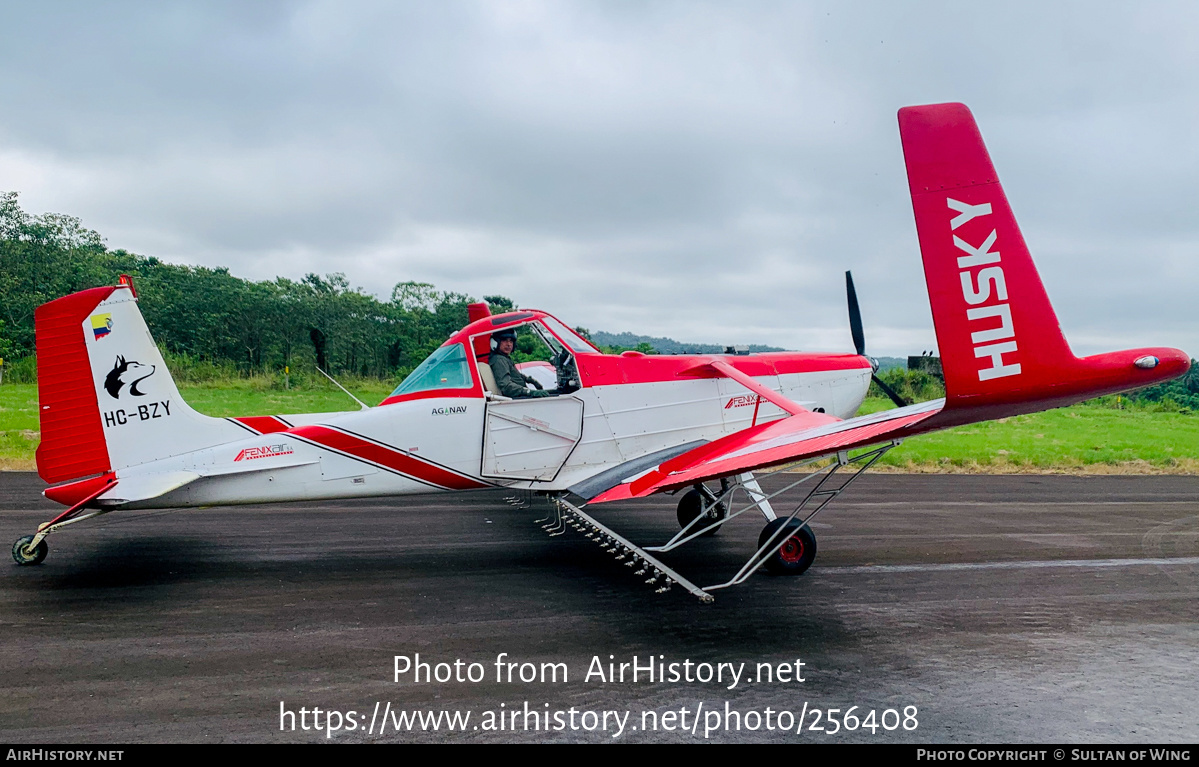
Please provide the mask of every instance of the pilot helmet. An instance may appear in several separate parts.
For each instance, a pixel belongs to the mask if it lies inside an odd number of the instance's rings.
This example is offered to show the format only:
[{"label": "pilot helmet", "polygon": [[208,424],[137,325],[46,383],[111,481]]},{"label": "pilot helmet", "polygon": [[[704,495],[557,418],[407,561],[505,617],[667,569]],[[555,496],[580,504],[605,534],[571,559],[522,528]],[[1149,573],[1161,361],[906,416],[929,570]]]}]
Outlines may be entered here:
[{"label": "pilot helmet", "polygon": [[492,340],[496,343],[497,347],[504,340],[509,339],[515,342],[517,338],[516,330],[512,329],[505,329],[492,334]]}]

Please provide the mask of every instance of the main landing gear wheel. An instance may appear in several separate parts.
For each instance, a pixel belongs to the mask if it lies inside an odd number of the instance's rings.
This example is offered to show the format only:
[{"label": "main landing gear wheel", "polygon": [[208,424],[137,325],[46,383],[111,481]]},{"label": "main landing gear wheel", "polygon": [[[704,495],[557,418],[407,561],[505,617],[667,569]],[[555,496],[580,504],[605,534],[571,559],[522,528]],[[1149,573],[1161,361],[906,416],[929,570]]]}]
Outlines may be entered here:
[{"label": "main landing gear wheel", "polygon": [[[677,517],[681,527],[685,528],[702,513],[706,501],[704,496],[698,489],[692,489],[682,496],[677,507]],[[725,519],[728,514],[727,507],[722,503],[718,503],[707,511],[705,520],[698,523],[695,529],[699,529],[719,520]],[[714,535],[719,531],[720,525],[702,534],[705,537]]]},{"label": "main landing gear wheel", "polygon": [[809,527],[803,525],[801,529],[799,520],[779,518],[769,522],[762,531],[759,537],[759,548],[764,545],[785,523],[792,532],[780,546],[777,538],[774,545],[776,549],[767,556],[765,567],[773,575],[799,575],[806,571],[814,561],[817,550],[816,538]]},{"label": "main landing gear wheel", "polygon": [[36,547],[29,547],[35,536],[30,535],[18,539],[13,545],[12,554],[14,561],[19,565],[37,565],[44,560],[48,552],[48,547],[45,540],[40,541]]}]

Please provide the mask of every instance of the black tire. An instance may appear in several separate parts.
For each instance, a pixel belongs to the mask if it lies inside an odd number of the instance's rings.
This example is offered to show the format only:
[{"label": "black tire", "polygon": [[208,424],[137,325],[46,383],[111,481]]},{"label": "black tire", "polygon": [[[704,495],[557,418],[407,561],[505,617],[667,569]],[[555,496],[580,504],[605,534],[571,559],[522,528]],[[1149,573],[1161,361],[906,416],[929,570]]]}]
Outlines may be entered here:
[{"label": "black tire", "polygon": [[48,547],[44,539],[40,541],[36,547],[30,551],[29,547],[35,536],[29,535],[18,539],[13,545],[12,554],[14,561],[19,565],[38,565],[47,557]]},{"label": "black tire", "polygon": [[816,539],[810,528],[806,526],[801,528],[798,520],[788,520],[780,518],[771,521],[764,528],[759,537],[759,548],[785,524],[793,531],[788,537],[775,541],[775,550],[766,557],[766,570],[775,575],[800,575],[810,567],[816,557],[817,549]]},{"label": "black tire", "polygon": [[[677,507],[677,517],[681,528],[686,528],[702,511],[705,501],[704,497],[697,489],[691,489],[681,497]],[[724,503],[719,503],[708,511],[709,519],[696,527],[705,526],[719,520],[725,519],[728,513]],[[718,526],[702,534],[706,537],[714,535],[719,531],[720,527]]]}]

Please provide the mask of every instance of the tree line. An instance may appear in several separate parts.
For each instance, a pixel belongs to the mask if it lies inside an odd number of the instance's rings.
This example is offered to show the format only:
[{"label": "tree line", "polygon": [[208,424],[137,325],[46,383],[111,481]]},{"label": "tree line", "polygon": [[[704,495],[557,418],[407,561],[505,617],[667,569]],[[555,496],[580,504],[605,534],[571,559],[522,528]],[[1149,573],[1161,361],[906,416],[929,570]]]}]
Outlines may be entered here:
[{"label": "tree line", "polygon": [[[385,301],[352,286],[343,274],[309,274],[297,281],[284,278],[258,282],[235,277],[227,268],[178,265],[118,249],[109,250],[100,234],[87,228],[75,217],[59,214],[30,215],[21,209],[16,192],[0,192],[0,355],[16,375],[5,374],[8,381],[33,379],[34,309],[45,302],[90,287],[115,284],[121,273],[133,276],[146,322],[166,355],[177,378],[184,380],[195,370],[245,376],[280,372],[286,366],[297,372],[319,367],[332,374],[389,379],[405,375],[468,321],[467,305],[475,299],[460,293],[440,291],[428,283],[398,281]],[[1199,412],[1199,367],[1194,366],[1184,378],[1134,393],[1129,399]],[[879,374],[911,401],[943,396],[943,383],[924,373],[897,368]],[[630,347],[648,354],[680,351],[653,343],[677,341],[629,335],[595,334],[605,352],[618,352]],[[516,355],[520,361],[541,356],[531,335],[521,334]],[[514,302],[504,296],[484,296],[495,313],[515,309]],[[871,394],[883,395],[873,384]]]},{"label": "tree line", "polygon": [[[0,193],[0,358],[10,362],[34,355],[34,309],[47,301],[90,287],[115,284],[122,272],[133,276],[142,311],[155,339],[176,364],[204,364],[246,375],[317,366],[333,374],[388,378],[404,375],[468,321],[467,305],[474,299],[461,293],[439,291],[429,283],[398,281],[385,301],[352,286],[343,274],[309,274],[300,280],[249,281],[232,275],[227,268],[178,265],[118,249],[109,250],[100,234],[83,226],[79,218],[58,214],[29,215],[20,207],[17,192]],[[514,302],[502,296],[484,297],[496,312],[511,310]]]}]

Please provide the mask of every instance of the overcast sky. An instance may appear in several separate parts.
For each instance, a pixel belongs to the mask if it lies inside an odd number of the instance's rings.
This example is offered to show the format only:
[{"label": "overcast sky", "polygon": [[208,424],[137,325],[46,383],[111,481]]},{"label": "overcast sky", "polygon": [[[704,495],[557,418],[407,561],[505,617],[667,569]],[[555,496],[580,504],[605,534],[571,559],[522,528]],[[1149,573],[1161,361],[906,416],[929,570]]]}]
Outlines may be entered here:
[{"label": "overcast sky", "polygon": [[959,100],[972,107],[1065,331],[1079,354],[1140,345],[1171,345],[1199,355],[1199,3],[905,3],[495,2],[3,3],[0,17],[0,190],[19,192],[26,211],[75,214],[115,247],[180,263],[222,266],[253,280],[336,271],[384,299],[398,281],[417,280],[474,296],[499,293],[587,328],[668,336],[690,342],[763,343],[795,349],[850,351],[842,272],[852,268],[863,308],[870,354],[916,354],[935,345],[896,124],[899,106]]}]

